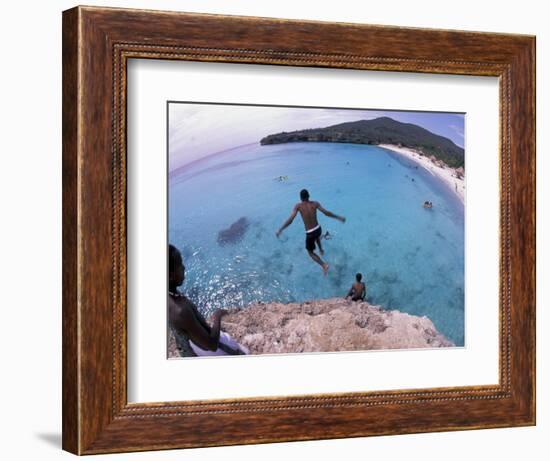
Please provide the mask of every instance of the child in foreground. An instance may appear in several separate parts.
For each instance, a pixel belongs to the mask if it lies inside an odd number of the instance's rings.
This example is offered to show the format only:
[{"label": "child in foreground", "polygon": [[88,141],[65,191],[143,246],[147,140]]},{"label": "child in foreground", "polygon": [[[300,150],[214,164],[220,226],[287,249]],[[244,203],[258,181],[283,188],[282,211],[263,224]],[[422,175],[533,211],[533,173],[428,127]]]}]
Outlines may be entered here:
[{"label": "child in foreground", "polygon": [[353,301],[364,301],[366,296],[366,286],[364,282],[362,282],[362,274],[357,272],[356,277],[356,281],[352,285],[346,296],[346,299],[350,299]]},{"label": "child in foreground", "polygon": [[171,327],[175,334],[176,342],[183,357],[198,356],[241,355],[249,354],[248,349],[237,342],[228,334],[221,330],[221,319],[228,311],[217,308],[212,317],[213,321],[212,328],[207,322],[194,303],[179,291],[178,287],[182,285],[185,278],[185,269],[181,255],[178,249],[172,245],[169,245],[169,288],[168,292],[169,322]]}]

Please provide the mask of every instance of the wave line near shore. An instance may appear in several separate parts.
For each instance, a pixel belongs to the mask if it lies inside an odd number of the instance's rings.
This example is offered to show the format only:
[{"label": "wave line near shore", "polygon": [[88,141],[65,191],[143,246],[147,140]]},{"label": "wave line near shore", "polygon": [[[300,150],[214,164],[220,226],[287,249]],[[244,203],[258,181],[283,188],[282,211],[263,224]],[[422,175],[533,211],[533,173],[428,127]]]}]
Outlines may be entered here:
[{"label": "wave line near shore", "polygon": [[464,205],[465,201],[465,184],[464,177],[458,173],[458,169],[452,168],[440,162],[436,163],[431,159],[419,151],[413,149],[390,144],[380,144],[377,146],[386,149],[401,155],[419,165],[443,182],[460,200]]}]

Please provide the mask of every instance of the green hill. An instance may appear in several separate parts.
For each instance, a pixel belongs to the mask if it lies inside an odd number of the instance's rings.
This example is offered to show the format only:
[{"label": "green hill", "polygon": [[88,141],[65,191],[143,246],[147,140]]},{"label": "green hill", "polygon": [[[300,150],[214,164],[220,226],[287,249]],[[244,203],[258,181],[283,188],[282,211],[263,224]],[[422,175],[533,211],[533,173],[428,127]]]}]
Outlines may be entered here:
[{"label": "green hill", "polygon": [[448,138],[435,134],[415,124],[399,122],[388,117],[382,117],[370,120],[361,120],[343,123],[326,127],[273,134],[267,136],[260,140],[261,145],[277,144],[292,142],[334,142],[376,145],[381,144],[392,144],[416,149],[428,156],[432,155],[437,159],[441,160],[451,167],[464,167],[464,149],[458,146]]}]

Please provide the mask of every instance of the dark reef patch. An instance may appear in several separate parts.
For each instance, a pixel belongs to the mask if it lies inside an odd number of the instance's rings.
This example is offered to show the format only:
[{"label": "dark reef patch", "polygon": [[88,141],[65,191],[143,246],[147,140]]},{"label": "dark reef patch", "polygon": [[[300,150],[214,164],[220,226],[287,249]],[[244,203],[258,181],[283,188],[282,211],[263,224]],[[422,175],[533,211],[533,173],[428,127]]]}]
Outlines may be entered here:
[{"label": "dark reef patch", "polygon": [[245,217],[241,217],[230,226],[229,228],[221,230],[218,234],[217,240],[219,245],[235,244],[241,241],[246,233],[250,225],[249,220]]}]

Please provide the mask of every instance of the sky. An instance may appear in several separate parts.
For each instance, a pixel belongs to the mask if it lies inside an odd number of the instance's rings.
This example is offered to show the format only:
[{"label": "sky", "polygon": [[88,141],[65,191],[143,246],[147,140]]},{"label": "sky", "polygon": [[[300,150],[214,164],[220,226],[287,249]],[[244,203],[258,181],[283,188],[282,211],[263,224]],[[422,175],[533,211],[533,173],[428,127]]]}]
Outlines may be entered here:
[{"label": "sky", "polygon": [[464,114],[450,113],[391,111],[381,110],[309,108],[263,106],[180,103],[170,102],[169,107],[168,133],[169,141],[169,172],[207,156],[243,145],[253,143],[270,134],[313,128],[319,128],[345,122],[376,118],[386,116],[401,122],[416,124],[436,134],[447,137],[460,147],[464,147]]}]

